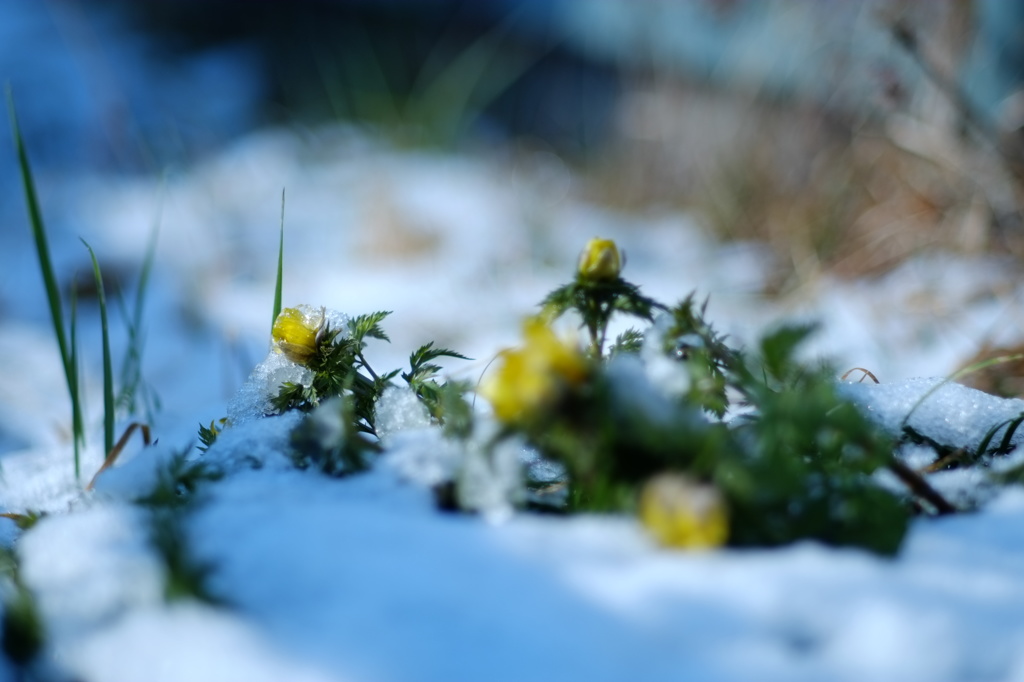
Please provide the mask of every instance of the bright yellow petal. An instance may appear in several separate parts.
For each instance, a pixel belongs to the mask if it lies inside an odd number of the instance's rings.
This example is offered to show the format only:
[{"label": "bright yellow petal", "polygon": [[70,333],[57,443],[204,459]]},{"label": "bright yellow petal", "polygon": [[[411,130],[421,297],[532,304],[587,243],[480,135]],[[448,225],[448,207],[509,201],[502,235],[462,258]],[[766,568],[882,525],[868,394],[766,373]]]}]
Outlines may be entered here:
[{"label": "bright yellow petal", "polygon": [[317,336],[323,325],[324,319],[323,309],[316,310],[304,305],[297,308],[286,308],[281,311],[274,323],[272,331],[272,338],[276,352],[284,353],[288,359],[299,364],[306,364],[316,351],[317,341]]},{"label": "bright yellow petal", "polygon": [[622,268],[622,261],[621,254],[615,242],[609,239],[593,238],[586,245],[580,256],[578,267],[578,273],[581,278],[589,280],[615,280],[619,275]]},{"label": "bright yellow petal", "polygon": [[503,352],[499,358],[499,364],[481,388],[480,393],[491,402],[496,418],[509,424],[521,421],[550,404],[564,387],[577,384],[585,378],[587,370],[586,360],[576,347],[559,339],[555,333],[541,321],[535,318],[526,322],[524,326],[524,345],[520,348]]}]

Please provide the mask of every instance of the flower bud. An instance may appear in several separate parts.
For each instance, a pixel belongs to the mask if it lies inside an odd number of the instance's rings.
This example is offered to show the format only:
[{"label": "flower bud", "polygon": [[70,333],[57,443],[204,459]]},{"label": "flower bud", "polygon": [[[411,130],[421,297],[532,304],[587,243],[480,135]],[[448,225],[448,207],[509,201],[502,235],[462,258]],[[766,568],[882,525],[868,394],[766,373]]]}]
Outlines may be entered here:
[{"label": "flower bud", "polygon": [[618,278],[622,268],[622,256],[615,242],[609,239],[594,238],[589,241],[580,255],[578,267],[578,275],[581,279],[594,281],[611,280]]},{"label": "flower bud", "polygon": [[301,305],[296,308],[286,308],[281,311],[273,325],[272,334],[274,350],[285,355],[291,361],[305,366],[316,352],[318,335],[324,325],[325,313],[323,308],[315,309],[309,306]]},{"label": "flower bud", "polygon": [[724,544],[728,535],[728,516],[725,502],[717,488],[709,484],[702,484],[680,473],[662,473],[651,478],[642,489],[639,502],[639,516],[643,525],[662,545],[670,547],[699,549],[716,547]]},{"label": "flower bud", "polygon": [[533,318],[524,325],[524,347],[506,351],[500,356],[501,362],[491,377],[481,388],[481,394],[491,402],[496,416],[500,421],[508,423],[518,422],[535,414],[555,400],[561,390],[579,383],[585,378],[587,371],[587,361],[577,347],[560,339],[543,321]]}]

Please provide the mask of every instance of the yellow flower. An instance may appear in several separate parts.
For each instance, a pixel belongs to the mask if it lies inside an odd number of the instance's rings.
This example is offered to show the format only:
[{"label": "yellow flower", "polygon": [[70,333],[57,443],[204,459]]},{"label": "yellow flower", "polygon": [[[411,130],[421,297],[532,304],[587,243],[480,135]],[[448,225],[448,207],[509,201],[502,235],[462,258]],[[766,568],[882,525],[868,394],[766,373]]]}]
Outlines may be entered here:
[{"label": "yellow flower", "polygon": [[481,394],[490,401],[498,419],[506,423],[521,421],[551,403],[565,387],[578,384],[585,378],[587,371],[587,360],[574,345],[564,342],[541,319],[533,318],[524,323],[524,347],[505,351],[500,356],[502,362],[481,389]]},{"label": "yellow flower", "polygon": [[663,546],[700,549],[716,547],[724,544],[728,535],[728,515],[725,503],[717,488],[711,485],[699,483],[682,474],[674,473],[664,473],[655,476],[644,485],[639,499],[639,516],[642,523],[647,529]]},{"label": "yellow flower", "polygon": [[301,305],[296,308],[286,308],[281,311],[274,323],[272,333],[274,350],[285,355],[292,362],[305,365],[316,352],[318,335],[324,324],[324,308],[315,309],[305,305]]},{"label": "yellow flower", "polygon": [[595,237],[588,242],[580,255],[578,267],[578,274],[582,279],[595,281],[602,280],[612,280],[617,279],[621,271],[623,258],[614,240],[597,238]]}]

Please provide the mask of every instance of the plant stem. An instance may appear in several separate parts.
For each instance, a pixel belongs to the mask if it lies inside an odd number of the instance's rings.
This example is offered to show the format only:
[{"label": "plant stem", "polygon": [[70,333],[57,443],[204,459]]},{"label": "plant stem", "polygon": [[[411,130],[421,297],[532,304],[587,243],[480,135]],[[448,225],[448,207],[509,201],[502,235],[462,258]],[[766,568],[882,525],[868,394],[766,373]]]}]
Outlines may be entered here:
[{"label": "plant stem", "polygon": [[888,465],[889,469],[907,485],[911,492],[930,503],[936,510],[939,516],[958,512],[957,508],[944,498],[940,493],[930,486],[922,476],[901,461],[893,459]]}]

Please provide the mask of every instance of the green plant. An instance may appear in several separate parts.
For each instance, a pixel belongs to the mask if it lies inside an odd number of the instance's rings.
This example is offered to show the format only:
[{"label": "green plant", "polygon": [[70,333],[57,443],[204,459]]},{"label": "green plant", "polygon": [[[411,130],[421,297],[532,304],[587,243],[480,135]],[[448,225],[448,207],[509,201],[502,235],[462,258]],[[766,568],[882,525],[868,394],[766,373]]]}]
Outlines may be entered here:
[{"label": "green plant", "polygon": [[122,296],[118,298],[122,316],[125,322],[128,341],[126,352],[122,362],[120,376],[120,388],[116,400],[116,407],[130,415],[138,415],[141,407],[145,412],[146,421],[152,424],[156,412],[160,410],[160,401],[155,391],[144,382],[142,372],[143,330],[142,325],[145,300],[155,258],[156,246],[159,233],[159,221],[157,221],[151,232],[137,282],[132,309],[130,314]]},{"label": "green plant", "polygon": [[355,413],[355,397],[351,393],[329,399],[314,410],[292,431],[290,456],[296,466],[303,469],[313,465],[329,476],[342,476],[360,472],[369,468],[373,456],[379,453],[381,449],[377,442],[354,426],[360,422]]},{"label": "green plant", "polygon": [[365,27],[357,21],[348,23],[337,44],[343,46],[344,54],[339,55],[323,50],[313,62],[333,115],[381,127],[404,144],[451,146],[483,110],[499,97],[545,55],[547,47],[527,51],[505,49],[507,38],[523,13],[514,10],[501,22],[465,47],[455,48],[443,37],[410,69],[406,61],[409,44],[399,43],[384,48],[372,42]]},{"label": "green plant", "polygon": [[[837,393],[835,374],[829,366],[798,362],[799,348],[814,330],[813,326],[784,326],[765,336],[753,353],[731,348],[705,318],[706,304],[698,307],[692,294],[672,308],[642,296],[638,287],[622,279],[617,249],[605,240],[593,240],[585,248],[573,283],[555,290],[542,303],[542,320],[575,309],[589,333],[590,345],[585,353],[536,321],[527,324],[524,348],[506,352],[481,393],[490,399],[503,429],[498,439],[519,435],[566,469],[566,510],[637,511],[642,498],[644,522],[658,523],[657,536],[670,541],[704,543],[726,536],[718,529],[728,517],[728,543],[739,546],[778,545],[809,537],[831,544],[861,546],[883,554],[896,553],[906,529],[912,506],[902,497],[876,484],[873,473],[887,467],[907,484],[906,498],[942,499],[924,479],[894,458],[895,441]],[[634,330],[619,338],[608,357],[602,351],[607,325],[616,312],[650,319],[655,311],[664,312],[644,335]],[[674,379],[663,387],[646,374],[653,362]],[[672,495],[722,500],[727,512],[714,505],[693,505]],[[731,410],[744,412],[726,421]]]},{"label": "green plant", "polygon": [[226,602],[208,588],[208,579],[213,569],[211,564],[197,560],[190,550],[185,525],[189,516],[201,502],[199,497],[201,486],[222,479],[223,472],[217,467],[205,461],[188,459],[188,450],[183,450],[171,456],[158,472],[156,481],[149,491],[134,501],[148,509],[150,540],[163,562],[165,569],[165,598],[169,601],[190,598],[221,606]]},{"label": "green plant", "polygon": [[108,454],[113,450],[114,442],[115,415],[113,379],[105,289],[99,264],[92,248],[89,244],[82,240],[89,252],[96,284],[101,323],[102,344],[103,380],[104,428],[104,453]]},{"label": "green plant", "polygon": [[285,190],[283,187],[281,198],[281,215],[278,256],[274,295],[273,309],[272,314],[272,329],[281,311],[282,305],[283,275],[284,230],[285,200]]},{"label": "green plant", "polygon": [[169,602],[185,599],[195,599],[212,605],[226,605],[226,600],[211,591],[208,586],[208,580],[214,568],[211,564],[199,561],[191,554],[184,525],[186,516],[183,512],[159,508],[152,511],[151,516],[150,540],[163,561],[166,572],[164,597]]},{"label": "green plant", "polygon": [[[603,355],[608,323],[614,314],[621,313],[651,321],[656,310],[665,306],[641,294],[638,287],[623,279],[620,274],[624,259],[613,241],[602,239],[592,239],[583,251],[573,282],[558,288],[548,294],[542,303],[542,314],[549,319],[555,319],[571,310],[579,314],[590,338],[590,352],[595,358]],[[629,342],[628,336],[621,341]]]},{"label": "green plant", "polygon": [[80,450],[85,444],[85,432],[83,422],[83,412],[78,380],[78,366],[75,340],[75,297],[72,291],[70,339],[65,332],[63,307],[56,275],[53,267],[44,223],[26,150],[18,123],[12,91],[8,85],[7,92],[8,111],[24,194],[41,274],[43,279],[54,333],[59,348],[72,410],[72,425],[75,477],[80,478]]},{"label": "green plant", "polygon": [[5,592],[2,617],[0,617],[0,646],[5,656],[17,666],[23,669],[35,659],[44,646],[46,633],[43,621],[34,597],[21,579],[19,562],[13,550],[0,547],[0,580],[4,584]]}]

